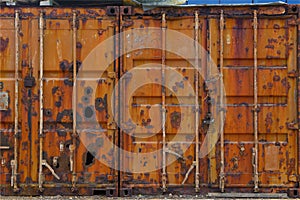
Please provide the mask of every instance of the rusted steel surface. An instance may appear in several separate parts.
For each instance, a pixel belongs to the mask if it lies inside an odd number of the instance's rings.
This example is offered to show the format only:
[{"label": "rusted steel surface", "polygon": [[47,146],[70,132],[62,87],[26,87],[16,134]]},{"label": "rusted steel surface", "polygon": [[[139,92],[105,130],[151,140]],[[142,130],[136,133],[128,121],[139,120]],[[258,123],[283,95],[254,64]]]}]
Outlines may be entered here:
[{"label": "rusted steel surface", "polygon": [[[132,194],[188,193],[192,194],[212,191],[277,192],[298,191],[299,179],[299,89],[300,37],[299,6],[281,6],[161,8],[145,11],[139,8],[118,6],[85,8],[12,8],[0,7],[0,178],[1,195],[36,195],[40,194],[128,196]],[[180,37],[176,37],[169,31],[175,31],[194,41],[190,47],[180,46]],[[127,92],[137,86],[139,81],[152,82],[139,87],[131,93]],[[187,53],[185,57],[169,51],[170,48]],[[76,79],[80,71],[85,68],[86,75]],[[215,124],[225,122],[224,128],[218,129]],[[93,76],[107,66],[100,77]],[[136,77],[131,70],[136,70],[143,75]],[[93,82],[97,83],[97,88],[89,87]],[[89,123],[95,119],[99,127]],[[190,87],[195,93],[187,93]],[[183,78],[174,81],[177,75]],[[164,85],[172,82],[170,88]],[[203,149],[209,151],[204,156]],[[103,43],[107,45],[96,49]],[[115,35],[112,40],[105,40]],[[215,64],[215,69],[208,67]]]},{"label": "rusted steel surface", "polygon": [[[106,16],[106,8],[88,9],[57,9],[19,8],[20,24],[20,31],[16,31],[19,38],[19,68],[15,68],[16,53],[15,44],[14,9],[1,8],[1,28],[0,32],[1,42],[1,84],[3,84],[2,92],[7,92],[9,96],[9,107],[1,112],[1,146],[8,146],[10,149],[1,149],[1,190],[3,195],[11,192],[10,186],[12,173],[12,166],[10,162],[17,155],[18,170],[16,176],[13,180],[13,184],[21,188],[18,194],[39,194],[38,185],[42,192],[50,194],[75,194],[88,195],[106,192],[107,188],[113,188],[110,195],[116,195],[117,185],[116,172],[103,164],[93,156],[74,134],[72,122],[74,118],[72,108],[73,77],[82,62],[93,48],[117,31],[117,16]],[[90,102],[100,98],[104,98],[111,88],[110,83],[99,83],[99,88],[94,100],[89,98],[88,88],[83,87],[81,97],[78,101],[83,105],[81,110],[77,111],[77,117],[88,117],[84,109],[89,106]],[[99,122],[104,124],[109,122],[105,108],[98,105],[97,113],[91,113],[98,116]],[[18,134],[14,137],[14,115],[17,116],[13,106],[15,98],[19,101]],[[98,145],[100,149],[107,148],[106,144],[101,144],[101,138],[97,140],[97,134],[91,133],[92,139],[88,145]],[[14,90],[15,82],[15,69],[17,69],[20,77],[18,90],[20,95],[16,98]],[[107,130],[104,134],[110,135],[113,141],[114,135],[114,130]],[[14,155],[14,138],[18,138],[17,151]],[[116,159],[113,155],[106,155],[109,160]],[[25,184],[35,189],[23,189]],[[55,190],[50,192],[50,188],[56,188]],[[75,12],[76,18],[72,17]],[[41,155],[38,154],[41,148]]]},{"label": "rusted steel surface", "polygon": [[[217,188],[219,184],[218,178],[224,178],[224,192],[234,190],[231,188],[253,188],[257,191],[263,191],[271,187],[295,187],[298,180],[296,158],[297,160],[297,142],[296,134],[297,128],[291,129],[289,123],[297,122],[296,102],[295,94],[297,83],[295,78],[290,74],[297,71],[296,55],[297,49],[296,26],[287,23],[297,17],[295,13],[289,14],[287,10],[277,7],[268,11],[264,8],[253,8],[252,10],[241,8],[234,11],[224,6],[221,18],[221,8],[205,8],[199,10],[200,35],[208,41],[198,40],[210,52],[212,59],[222,67],[226,96],[226,114],[224,132],[224,170],[220,172],[222,156],[222,148],[216,147],[212,153],[199,161],[200,169],[200,184],[204,190],[208,187]],[[192,9],[163,9],[144,12],[138,9],[133,9],[132,16],[123,16],[121,25],[124,30],[136,28],[162,27],[164,23],[160,13],[166,13],[167,28],[178,30],[194,39],[195,36],[193,30],[195,25],[193,13],[196,11]],[[179,159],[166,167],[168,191],[183,193],[175,188],[193,189],[196,177],[190,171],[195,155],[194,148],[192,144],[189,149],[182,154],[183,159]],[[165,171],[155,171],[148,173],[124,173],[121,177],[121,187],[128,188],[134,188],[138,192],[152,193],[155,187],[157,191],[164,187],[164,181],[157,175]],[[134,94],[131,110],[137,122],[148,121],[155,123],[153,118],[148,119],[148,108],[143,106],[150,104],[155,107],[159,102],[160,89],[155,87],[145,86]],[[138,51],[123,59],[123,73],[140,64],[158,62],[163,55],[161,51],[152,49]],[[161,148],[163,133],[161,132],[150,138],[139,140],[130,136],[121,145],[129,151],[146,152]],[[181,127],[171,122],[177,111],[176,104],[169,95],[165,97],[170,101],[166,105],[167,112],[166,119],[166,137],[170,136]],[[167,54],[165,60],[167,65],[178,69],[190,82],[195,79],[186,67],[186,63],[178,57]],[[181,144],[166,143],[167,147],[180,154]],[[199,98],[201,102],[210,91],[204,92],[202,81],[199,85],[200,89]],[[152,42],[156,42],[158,50],[163,43],[163,36],[155,36]],[[201,108],[202,112],[201,117],[205,117],[208,105],[204,104]],[[219,21],[224,17],[224,28],[220,33]],[[203,139],[207,133],[201,128],[198,135]],[[135,165],[131,161],[119,163],[123,165]],[[164,158],[156,157],[155,162],[163,162]],[[152,163],[143,161],[144,165],[138,167],[146,167]],[[190,112],[188,116],[192,124],[194,119]],[[186,109],[183,113],[189,113],[189,107],[179,108]],[[271,13],[275,13],[277,17],[268,17]],[[218,54],[220,41],[222,54]],[[185,177],[189,173],[188,179],[181,184]],[[207,76],[211,76],[213,72],[207,72]],[[167,154],[167,159],[175,155]],[[136,36],[137,40],[141,40],[141,36]],[[129,41],[123,43],[130,45]],[[201,162],[206,160],[210,162]]]}]

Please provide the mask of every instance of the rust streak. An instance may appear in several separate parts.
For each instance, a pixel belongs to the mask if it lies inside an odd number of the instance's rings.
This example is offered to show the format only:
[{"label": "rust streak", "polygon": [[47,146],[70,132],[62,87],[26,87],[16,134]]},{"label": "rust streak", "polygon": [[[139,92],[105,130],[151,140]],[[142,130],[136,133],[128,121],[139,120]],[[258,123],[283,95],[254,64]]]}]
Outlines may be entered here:
[{"label": "rust streak", "polygon": [[9,38],[4,39],[3,37],[0,37],[0,52],[2,52],[8,47],[9,39]]}]

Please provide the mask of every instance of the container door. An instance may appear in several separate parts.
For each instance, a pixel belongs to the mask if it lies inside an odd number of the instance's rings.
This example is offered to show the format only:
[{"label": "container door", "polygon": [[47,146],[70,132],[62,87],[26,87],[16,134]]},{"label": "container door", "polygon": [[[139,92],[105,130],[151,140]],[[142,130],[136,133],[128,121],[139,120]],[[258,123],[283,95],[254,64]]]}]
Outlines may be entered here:
[{"label": "container door", "polygon": [[256,191],[265,191],[264,187],[295,187],[297,179],[297,125],[297,103],[296,99],[297,83],[296,74],[297,70],[296,55],[297,46],[296,33],[296,26],[288,25],[293,18],[283,18],[279,16],[268,18],[262,16],[263,10],[253,12],[251,17],[247,18],[234,17],[224,11],[224,16],[219,18],[216,26],[211,25],[211,32],[217,32],[219,36],[212,38],[214,43],[220,43],[221,54],[213,52],[222,64],[226,97],[226,113],[223,142],[225,147],[217,150],[217,163],[222,161],[222,152],[224,156],[224,173],[222,176],[222,166],[216,168],[218,174],[224,178],[223,188],[241,187],[252,188]]},{"label": "container door", "polygon": [[55,193],[65,194],[76,191],[80,194],[91,194],[106,195],[107,189],[111,197],[117,195],[117,179],[113,165],[117,164],[114,146],[117,137],[117,133],[113,125],[114,117],[110,108],[113,104],[114,68],[114,62],[110,63],[104,69],[104,62],[101,55],[105,55],[110,58],[114,58],[114,43],[108,43],[104,48],[99,50],[98,46],[106,39],[114,35],[117,30],[115,22],[116,16],[107,16],[106,9],[79,9],[75,11],[68,9],[61,9],[57,10],[49,9],[40,17],[44,24],[43,31],[43,59],[44,63],[43,72],[43,106],[43,142],[42,146],[43,152],[42,158],[43,165],[42,178],[43,182],[38,186],[56,189]]},{"label": "container door", "polygon": [[118,20],[118,7],[109,7],[104,9],[82,10],[78,16],[78,32],[76,45],[77,59],[82,64],[77,75],[77,124],[76,126],[80,142],[77,146],[76,166],[77,182],[78,187],[91,188],[93,195],[118,196],[118,175],[117,171],[118,161],[117,151],[118,137],[118,130],[116,126],[116,106],[117,100],[115,86],[117,75],[117,53],[118,43],[115,35],[118,31],[117,18]]},{"label": "container door", "polygon": [[1,18],[1,67],[1,111],[1,133],[0,137],[1,143],[1,184],[4,194],[20,194],[25,195],[38,194],[37,190],[33,193],[29,190],[23,190],[24,184],[33,187],[37,186],[38,178],[38,167],[39,163],[38,144],[38,130],[39,126],[38,122],[39,116],[39,89],[37,85],[39,65],[39,45],[38,41],[39,35],[39,24],[38,13],[36,9],[29,9],[21,11],[12,9],[4,9]]},{"label": "container door", "polygon": [[[121,161],[121,184],[120,196],[126,196],[132,192],[136,194],[151,194],[172,191],[181,193],[199,191],[199,185],[207,182],[207,164],[204,158],[200,160],[200,154],[195,150],[200,148],[204,136],[200,121],[207,112],[201,112],[206,105],[204,98],[204,84],[205,70],[201,71],[201,67],[206,61],[206,56],[202,49],[206,46],[206,24],[204,18],[200,18],[197,12],[188,9],[185,17],[175,17],[178,10],[167,10],[165,14],[158,9],[155,14],[147,15],[138,9],[133,9],[122,15],[121,24],[121,39],[123,47],[121,49],[122,60],[121,64],[120,95]],[[186,190],[179,189],[184,187]]]}]

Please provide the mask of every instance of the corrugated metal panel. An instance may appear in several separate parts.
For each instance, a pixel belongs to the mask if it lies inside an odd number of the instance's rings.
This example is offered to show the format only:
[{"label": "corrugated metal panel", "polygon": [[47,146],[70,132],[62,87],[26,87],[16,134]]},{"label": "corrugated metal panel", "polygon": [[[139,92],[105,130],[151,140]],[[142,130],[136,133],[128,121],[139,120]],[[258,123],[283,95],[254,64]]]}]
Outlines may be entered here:
[{"label": "corrugated metal panel", "polygon": [[[296,197],[298,192],[299,160],[298,122],[297,99],[297,82],[299,58],[297,47],[299,35],[299,6],[277,5],[251,8],[246,6],[232,7],[167,7],[144,11],[140,8],[128,7],[78,8],[0,8],[0,120],[0,193],[6,195],[87,195],[128,196],[132,194],[158,194],[162,192],[182,194],[206,193],[210,191],[217,191],[272,192],[286,192],[290,189]],[[224,129],[219,128],[216,124],[225,122]],[[221,90],[223,81],[225,90]]]},{"label": "corrugated metal panel", "polygon": [[[5,194],[13,194],[10,186],[11,182],[17,195],[34,195],[44,191],[44,195],[71,194],[91,195],[95,193],[113,195],[117,195],[116,171],[95,158],[101,150],[101,155],[106,157],[106,162],[114,163],[115,152],[110,143],[103,143],[103,134],[111,139],[113,144],[117,137],[114,129],[110,129],[108,124],[112,121],[110,112],[104,109],[94,112],[88,112],[90,103],[105,96],[110,102],[111,96],[106,94],[112,89],[113,82],[110,78],[104,77],[102,82],[98,85],[99,90],[95,94],[95,99],[91,99],[88,92],[89,88],[81,84],[82,92],[75,94],[79,97],[77,104],[81,105],[76,114],[77,120],[98,116],[98,121],[104,129],[88,133],[76,131],[73,127],[74,117],[73,112],[74,108],[72,103],[73,95],[73,78],[74,66],[79,69],[82,62],[96,46],[119,30],[115,24],[117,16],[109,16],[111,11],[117,12],[117,8],[112,7],[107,13],[106,8],[76,9],[76,12],[69,8],[53,9],[21,8],[19,23],[14,18],[15,14],[14,9],[1,8],[1,28],[0,32],[1,44],[1,81],[3,91],[7,91],[9,95],[9,108],[1,113],[1,146],[8,146],[9,150],[1,150],[1,160],[2,164],[0,168],[1,180],[1,192]],[[18,61],[19,69],[19,97],[16,99],[13,91],[15,83],[14,74],[16,55],[15,41],[19,41],[18,48],[20,52]],[[18,101],[19,116],[17,125],[19,129],[17,143],[14,147],[14,123],[13,118],[16,114],[13,108],[15,99]],[[35,188],[35,190],[18,190],[25,185]],[[19,24],[21,30],[16,30],[14,24]],[[18,166],[17,173],[14,173],[15,165]],[[18,155],[17,159],[11,163],[15,155]],[[88,139],[84,139],[86,134],[90,134]],[[41,103],[39,94],[43,94]],[[108,71],[113,69],[113,63]],[[81,140],[77,137],[80,132]],[[96,150],[92,150],[96,144]],[[13,153],[15,148],[17,153]]]},{"label": "corrugated metal panel", "polygon": [[[270,12],[270,15],[275,14],[269,9],[252,13],[233,8],[219,8],[210,12],[218,13],[219,17],[206,18],[200,15],[198,20],[196,10],[190,9],[184,9],[185,17],[179,17],[182,9],[163,10],[164,15],[161,10],[151,12],[156,18],[147,16],[139,17],[143,12],[135,8],[132,17],[124,19],[123,23],[131,26],[124,26],[124,31],[142,27],[143,31],[133,35],[129,34],[122,40],[126,43],[124,49],[130,49],[131,41],[135,41],[137,46],[147,45],[148,41],[156,47],[139,50],[126,55],[123,60],[124,73],[145,64],[159,63],[175,69],[184,77],[182,88],[176,85],[164,93],[161,87],[147,85],[141,88],[133,94],[133,103],[121,106],[132,111],[136,127],[147,120],[147,126],[156,124],[166,118],[166,126],[159,132],[154,133],[148,130],[149,138],[134,131],[135,138],[123,132],[121,144],[129,152],[144,153],[164,149],[162,154],[129,159],[125,153],[120,162],[130,172],[122,173],[121,186],[126,189],[132,188],[134,193],[155,193],[162,187],[163,191],[183,193],[190,193],[195,190],[199,190],[199,182],[204,187],[218,187],[222,190],[229,191],[233,188],[243,188],[262,192],[266,188],[277,186],[282,187],[295,187],[297,172],[295,161],[297,157],[296,149],[297,147],[295,130],[288,125],[297,119],[296,111],[292,109],[297,103],[294,97],[297,82],[289,73],[297,70],[295,57],[296,53],[296,26],[286,26],[287,19],[278,15],[274,18],[264,17],[258,13]],[[195,71],[186,60],[171,53],[152,49],[166,49],[162,46],[165,42],[170,49],[169,41],[176,41],[178,49],[189,47],[190,55],[194,55],[193,45],[189,45],[187,40],[184,45],[170,33],[164,33],[164,26],[169,30],[176,30],[193,39],[198,38],[201,45],[208,51],[211,58],[222,70],[226,94],[226,117],[223,138],[209,154],[197,161],[195,138],[192,144],[185,149],[188,139],[193,137],[195,129],[195,113],[190,104],[179,104],[174,98],[182,95],[190,83],[195,89]],[[217,112],[214,120],[218,120],[217,116],[221,116],[219,109],[214,110],[206,100],[209,96],[211,91],[218,91],[219,85],[218,81],[208,81],[209,91],[203,87],[205,81],[200,78],[199,87],[199,99],[201,107],[199,137],[199,147],[203,144],[208,133],[205,127],[207,123],[213,126],[214,122],[208,122],[211,112]],[[172,71],[161,68],[149,68],[147,77],[151,78],[151,72],[157,70],[157,84],[163,81],[161,77],[164,73],[167,81]],[[184,116],[187,120],[189,128],[174,141],[174,134],[181,128],[175,120],[180,118],[182,124]],[[166,113],[156,118],[150,117],[150,108],[153,109],[157,106],[161,106],[162,113],[166,108]],[[206,72],[204,78],[213,79],[213,72],[203,63],[205,59],[200,56],[199,61]],[[160,34],[154,34],[147,32],[149,28],[154,26],[162,30]],[[154,163],[162,169],[143,173],[151,168]],[[164,164],[176,156],[181,158],[172,163]],[[124,91],[135,83],[133,78],[124,89]],[[199,24],[199,38],[196,34],[195,24]],[[224,17],[219,14],[224,9]],[[241,11],[237,18],[233,15]],[[220,23],[224,25],[220,33]],[[215,103],[219,104],[219,99],[214,99]],[[277,11],[281,12],[279,7],[275,7]],[[179,192],[177,188],[185,187]],[[151,38],[144,37],[152,34]]]}]

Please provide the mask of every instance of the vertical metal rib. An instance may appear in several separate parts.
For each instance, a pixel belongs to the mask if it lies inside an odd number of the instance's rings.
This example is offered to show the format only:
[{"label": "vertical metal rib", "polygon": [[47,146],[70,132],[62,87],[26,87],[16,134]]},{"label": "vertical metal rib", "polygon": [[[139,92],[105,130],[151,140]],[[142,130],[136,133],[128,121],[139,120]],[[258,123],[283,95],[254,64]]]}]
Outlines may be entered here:
[{"label": "vertical metal rib", "polygon": [[254,13],[254,19],[253,23],[254,33],[254,139],[255,144],[253,152],[254,159],[253,157],[254,164],[253,162],[254,174],[254,192],[257,192],[258,190],[258,97],[257,78],[257,73],[258,69],[257,62],[257,38],[258,34],[257,30],[258,26],[257,15],[257,10],[255,10]]},{"label": "vertical metal rib", "polygon": [[162,121],[163,141],[163,164],[162,183],[162,187],[164,192],[166,192],[167,189],[166,184],[167,180],[166,167],[166,127],[165,129],[166,115],[165,96],[166,96],[165,83],[165,71],[166,49],[166,17],[164,12],[162,15],[162,74],[161,72],[162,77],[161,81],[162,87],[161,85],[162,91]]},{"label": "vertical metal rib", "polygon": [[73,11],[73,96],[72,100],[73,114],[73,131],[72,135],[73,139],[72,146],[70,146],[70,149],[72,154],[70,160],[72,163],[70,166],[70,170],[72,173],[72,190],[74,190],[76,186],[76,136],[77,138],[76,131],[76,125],[77,121],[76,117],[77,109],[76,110],[77,103],[76,98],[77,92],[76,94],[77,88],[77,77],[76,79],[77,71],[77,66],[76,43],[77,32],[76,21],[76,13],[77,12]]},{"label": "vertical metal rib", "polygon": [[199,100],[198,102],[199,94],[199,42],[199,18],[197,10],[195,13],[195,59],[196,72],[195,73],[195,141],[196,139],[195,146],[195,159],[196,163],[195,178],[195,191],[198,192],[199,192],[200,188],[199,187],[200,183],[199,170]]},{"label": "vertical metal rib", "polygon": [[44,60],[43,50],[44,30],[44,25],[43,12],[40,13],[39,26],[40,31],[39,34],[40,45],[39,47],[40,55],[40,59],[39,66],[40,64],[39,86],[39,103],[40,101],[39,107],[40,111],[39,128],[39,189],[42,190],[43,178],[42,167],[43,169],[43,58]]},{"label": "vertical metal rib", "polygon": [[221,153],[220,172],[220,184],[219,186],[221,190],[221,192],[224,192],[225,183],[225,179],[224,160],[224,132],[223,128],[224,120],[224,97],[222,81],[223,79],[223,68],[224,62],[223,64],[224,59],[224,55],[223,57],[224,51],[224,40],[223,42],[224,34],[224,14],[223,10],[221,10],[220,21],[220,85],[219,90],[220,88],[220,122],[221,126],[220,131],[220,142],[221,150],[220,148]]},{"label": "vertical metal rib", "polygon": [[12,183],[14,191],[18,190],[17,181],[18,161],[18,149],[17,151],[18,143],[18,133],[19,131],[18,126],[18,122],[19,114],[18,109],[19,83],[19,35],[19,11],[16,11],[15,14],[15,99],[14,104],[15,108],[14,109],[15,113],[14,124],[14,159],[12,165],[13,169],[12,176]]}]

